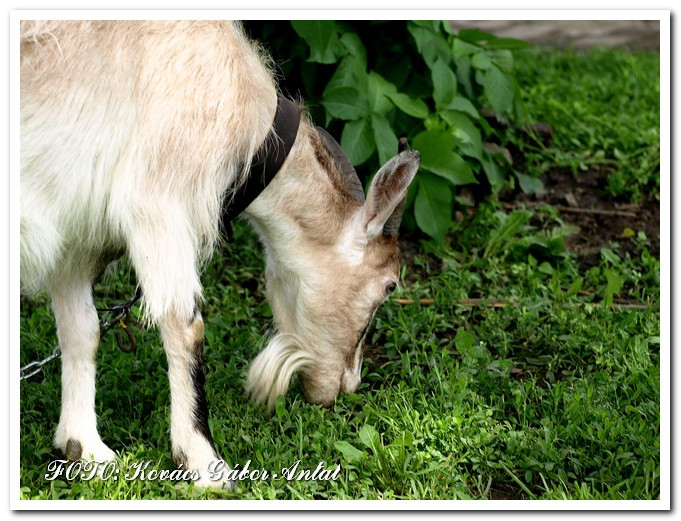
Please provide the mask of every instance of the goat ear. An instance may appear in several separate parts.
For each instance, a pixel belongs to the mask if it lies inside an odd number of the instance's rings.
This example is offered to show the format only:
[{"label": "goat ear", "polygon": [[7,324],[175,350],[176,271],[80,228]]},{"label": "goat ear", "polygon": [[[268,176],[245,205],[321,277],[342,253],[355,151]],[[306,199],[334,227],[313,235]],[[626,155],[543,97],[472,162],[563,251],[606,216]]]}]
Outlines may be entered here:
[{"label": "goat ear", "polygon": [[369,188],[366,202],[364,206],[364,223],[368,241],[382,234],[389,237],[396,236],[406,201],[407,191],[419,167],[420,155],[418,151],[406,150],[401,152],[386,163],[375,176]]},{"label": "goat ear", "polygon": [[343,183],[348,191],[355,199],[361,203],[365,203],[365,196],[363,187],[352,164],[340,145],[327,131],[320,127],[316,127],[317,132],[334,163]]}]

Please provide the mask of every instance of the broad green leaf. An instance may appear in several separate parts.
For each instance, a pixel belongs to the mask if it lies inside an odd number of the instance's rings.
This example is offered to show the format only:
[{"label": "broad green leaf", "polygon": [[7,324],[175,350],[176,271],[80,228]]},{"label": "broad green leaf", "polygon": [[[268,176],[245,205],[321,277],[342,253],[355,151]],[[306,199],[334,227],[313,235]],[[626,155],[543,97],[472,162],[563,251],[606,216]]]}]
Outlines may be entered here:
[{"label": "broad green leaf", "polygon": [[[421,132],[413,139],[413,148],[420,151],[421,157],[421,166],[428,166],[429,168],[437,164],[435,158],[438,154],[443,155],[451,152],[456,143],[454,136],[447,132],[440,130],[433,129]],[[424,156],[427,161],[424,163]]]},{"label": "broad green leaf", "polygon": [[603,305],[608,308],[613,305],[613,295],[619,295],[626,279],[616,268],[605,268],[604,272],[607,281],[605,291],[603,302]]},{"label": "broad green leaf", "polygon": [[505,177],[502,168],[497,164],[495,160],[486,153],[484,153],[481,160],[481,163],[493,193],[497,193],[502,187],[505,181]]},{"label": "broad green leaf", "polygon": [[442,23],[442,27],[445,31],[447,33],[450,35],[454,35],[455,33],[454,29],[453,29],[450,21],[448,20],[442,20],[441,23]]},{"label": "broad green leaf", "polygon": [[488,69],[492,66],[492,62],[488,54],[484,51],[478,53],[473,56],[471,60],[471,64],[474,68],[484,70]]},{"label": "broad green leaf", "polygon": [[477,53],[481,51],[480,47],[467,42],[459,38],[455,38],[453,44],[453,52],[455,57],[466,57]]},{"label": "broad green leaf", "polygon": [[474,75],[475,81],[478,85],[483,86],[485,85],[484,76],[483,71],[481,70],[474,69]]},{"label": "broad green leaf", "polygon": [[438,243],[442,244],[451,223],[452,203],[452,196],[450,187],[446,180],[423,171],[418,177],[418,190],[414,203],[414,214],[416,222],[420,229],[435,239]]},{"label": "broad green leaf", "polygon": [[518,39],[508,38],[496,38],[489,42],[486,47],[489,49],[503,49],[514,50],[527,48],[532,46],[529,43]]},{"label": "broad green leaf", "polygon": [[480,119],[481,117],[479,113],[472,103],[467,99],[459,96],[453,98],[453,99],[446,108],[451,110],[455,110],[466,113],[476,119]]},{"label": "broad green leaf", "polygon": [[363,68],[366,68],[367,63],[366,50],[358,35],[354,33],[345,33],[340,39],[341,42],[350,55],[356,57],[359,61]]},{"label": "broad green leaf", "polygon": [[380,92],[387,96],[388,95],[397,93],[397,87],[392,83],[376,72],[372,71],[370,75],[374,80],[378,86],[380,90]]},{"label": "broad green leaf", "polygon": [[393,131],[389,122],[383,115],[374,113],[371,117],[372,121],[372,126],[380,163],[383,165],[397,153],[398,145],[398,139]]},{"label": "broad green leaf", "polygon": [[354,120],[359,119],[365,116],[369,113],[369,107],[367,99],[356,89],[352,87],[339,87],[326,93],[322,102],[327,111],[333,116],[339,119],[348,120]]},{"label": "broad green leaf", "polygon": [[[522,256],[526,255],[530,250],[533,256],[541,258],[553,257],[564,253],[564,238],[560,233],[555,230],[549,232],[543,230],[538,233],[526,235],[514,242],[513,247],[514,251]],[[553,267],[545,261],[538,266],[538,271],[548,274],[552,274]]]},{"label": "broad green leaf", "polygon": [[349,463],[354,463],[361,460],[366,457],[366,453],[363,451],[356,448],[351,444],[345,441],[335,441],[334,446],[343,456],[345,460]]},{"label": "broad green leaf", "polygon": [[369,448],[375,453],[378,453],[382,447],[379,434],[374,427],[368,424],[364,424],[359,431],[358,435],[363,444]]},{"label": "broad green leaf", "polygon": [[360,60],[353,56],[347,56],[342,59],[333,75],[325,88],[324,93],[325,98],[330,91],[340,87],[353,87],[359,90],[366,90],[367,76],[365,69]]},{"label": "broad green leaf", "polygon": [[581,289],[582,291],[583,283],[583,279],[584,278],[577,276],[573,282],[570,285],[566,293],[567,296],[571,296],[576,295]]},{"label": "broad green leaf", "polygon": [[291,24],[300,37],[303,38],[310,48],[310,56],[307,61],[321,63],[334,63],[346,52],[342,44],[338,39],[334,21],[326,20],[299,20],[297,21],[291,21]]},{"label": "broad green leaf", "polygon": [[430,28],[420,26],[410,23],[408,29],[416,43],[418,52],[423,56],[424,60],[429,67],[432,67],[435,62],[438,58],[446,63],[450,63],[451,53],[448,44],[442,34],[433,32]]},{"label": "broad green leaf", "polygon": [[456,94],[457,86],[457,82],[455,74],[451,69],[448,64],[439,59],[436,59],[431,69],[433,85],[433,97],[438,107],[445,107],[451,102]]},{"label": "broad green leaf", "polygon": [[476,28],[477,29],[463,29],[458,32],[457,37],[467,42],[472,43],[483,45],[486,45],[495,40],[497,40],[497,37],[490,33],[481,30]]},{"label": "broad green leaf", "polygon": [[507,75],[495,66],[493,65],[484,72],[484,90],[487,98],[495,112],[499,115],[507,113],[511,110],[513,103],[514,89],[513,84]]},{"label": "broad green leaf", "polygon": [[503,71],[507,73],[512,73],[513,67],[513,56],[510,50],[499,49],[501,50],[496,50],[489,53],[492,60]]},{"label": "broad green leaf", "polygon": [[366,161],[371,155],[375,149],[375,143],[370,123],[369,118],[362,119],[348,122],[344,127],[341,138],[341,146],[348,156],[353,165],[358,165]]},{"label": "broad green leaf", "polygon": [[471,71],[472,71],[469,59],[467,58],[458,58],[456,61],[456,73],[459,84],[460,83],[464,90],[465,95],[470,99],[473,99],[474,93],[471,77]]},{"label": "broad green leaf", "polygon": [[412,23],[416,25],[421,27],[425,27],[435,32],[439,32],[441,21],[439,20],[412,20]]},{"label": "broad green leaf", "polygon": [[543,193],[545,192],[545,188],[541,179],[534,177],[515,171],[515,175],[518,180],[520,187],[523,192],[528,194]]},{"label": "broad green leaf", "polygon": [[405,94],[401,93],[388,94],[389,99],[403,112],[418,119],[425,119],[428,115],[428,106],[421,100],[412,98]]},{"label": "broad green leaf", "polygon": [[368,77],[367,98],[369,108],[372,112],[382,114],[384,115],[392,109],[393,105],[387,97],[388,93],[394,93],[397,91],[396,87],[378,74],[374,72],[371,72]]},{"label": "broad green leaf", "polygon": [[417,191],[418,191],[418,183],[414,182],[413,181],[409,187],[407,194],[406,207],[407,208],[411,208],[415,199]]},{"label": "broad green leaf", "polygon": [[427,130],[417,135],[413,141],[413,148],[419,151],[421,155],[421,167],[426,169],[448,180],[451,184],[456,185],[468,184],[477,182],[468,164],[457,154],[452,151],[456,143],[456,139],[451,133],[440,130]]},{"label": "broad green leaf", "polygon": [[455,136],[460,142],[460,151],[464,154],[477,159],[481,161],[482,149],[482,141],[480,132],[466,115],[462,113],[453,111],[443,111],[440,116],[451,125]]},{"label": "broad green leaf", "polygon": [[609,248],[601,248],[600,253],[603,258],[614,266],[618,266],[621,262],[620,257],[616,254]]},{"label": "broad green leaf", "polygon": [[458,328],[455,339],[455,345],[457,350],[461,355],[470,354],[474,343],[474,337],[463,328]]},{"label": "broad green leaf", "polygon": [[413,446],[414,442],[414,437],[412,433],[408,431],[404,431],[388,446],[395,448],[408,448]]}]

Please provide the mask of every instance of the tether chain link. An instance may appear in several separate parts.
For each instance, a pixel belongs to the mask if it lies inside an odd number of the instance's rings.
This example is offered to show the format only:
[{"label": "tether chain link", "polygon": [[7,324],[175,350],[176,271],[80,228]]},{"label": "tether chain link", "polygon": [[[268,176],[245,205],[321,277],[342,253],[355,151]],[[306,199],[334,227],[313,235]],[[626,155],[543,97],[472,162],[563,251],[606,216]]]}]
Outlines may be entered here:
[{"label": "tether chain link", "polygon": [[[112,328],[117,325],[124,331],[130,343],[130,347],[124,347],[121,330],[117,329],[115,332],[116,342],[120,350],[127,353],[135,353],[137,346],[136,340],[130,328],[131,324],[131,309],[139,300],[141,296],[141,291],[138,287],[132,299],[127,302],[108,308],[97,308],[97,311],[107,313],[112,315],[106,320],[103,316],[99,321],[102,336]],[[27,379],[41,372],[44,365],[61,355],[60,345],[56,345],[51,354],[42,360],[31,362],[20,369],[20,381]]]}]

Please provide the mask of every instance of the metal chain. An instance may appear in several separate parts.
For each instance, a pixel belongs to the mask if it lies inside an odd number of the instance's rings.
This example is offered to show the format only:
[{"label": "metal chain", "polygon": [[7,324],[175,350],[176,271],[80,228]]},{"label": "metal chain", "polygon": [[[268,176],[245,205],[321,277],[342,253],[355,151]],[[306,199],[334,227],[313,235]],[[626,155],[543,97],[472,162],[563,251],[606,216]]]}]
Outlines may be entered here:
[{"label": "metal chain", "polygon": [[20,380],[26,379],[40,372],[45,364],[56,358],[60,356],[60,346],[56,345],[53,350],[52,354],[40,361],[35,361],[28,364],[21,368],[20,373]]},{"label": "metal chain", "polygon": [[[99,321],[102,336],[112,328],[117,325],[121,327],[129,339],[131,346],[130,348],[123,347],[122,335],[119,330],[115,330],[117,346],[125,353],[135,352],[137,347],[136,340],[130,329],[131,314],[130,310],[137,302],[141,296],[141,291],[139,287],[132,299],[127,302],[115,306],[111,308],[97,308],[97,311],[107,313],[111,315],[107,320],[103,316]],[[42,367],[49,362],[61,355],[60,346],[56,345],[50,355],[42,360],[31,362],[20,369],[20,381],[31,377],[42,371]]]},{"label": "metal chain", "polygon": [[[134,306],[141,297],[141,289],[138,287],[132,299],[127,302],[108,308],[97,308],[97,312],[102,312],[114,314],[110,319],[105,321],[104,318],[100,319],[100,325],[102,329],[102,334],[106,333],[112,327],[117,324],[125,317],[129,317],[130,313],[130,309]],[[125,324],[120,324],[125,328]]]}]

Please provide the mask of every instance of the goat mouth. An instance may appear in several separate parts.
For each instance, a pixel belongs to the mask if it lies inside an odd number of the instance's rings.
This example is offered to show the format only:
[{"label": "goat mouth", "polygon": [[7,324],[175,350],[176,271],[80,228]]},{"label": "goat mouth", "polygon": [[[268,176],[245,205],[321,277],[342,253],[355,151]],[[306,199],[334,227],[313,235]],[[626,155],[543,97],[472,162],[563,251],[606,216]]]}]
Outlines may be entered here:
[{"label": "goat mouth", "polygon": [[314,391],[306,390],[304,386],[301,385],[306,402],[311,403],[309,404],[319,405],[325,408],[331,408],[334,404],[338,393],[336,393],[332,396],[318,396],[314,394]]},{"label": "goat mouth", "polygon": [[[349,353],[346,358],[346,367],[341,377],[341,388],[344,388],[343,382],[346,372],[352,374],[351,368],[356,368],[358,374],[361,375],[363,359],[366,346],[366,337],[376,312],[377,308],[373,310],[373,311],[361,331],[353,349]],[[354,388],[353,390],[349,392],[354,392]],[[358,381],[360,378],[358,375]]]},{"label": "goat mouth", "polygon": [[330,407],[334,404],[337,397],[341,391],[342,383],[342,375],[336,376],[336,371],[327,372],[328,366],[320,365],[318,361],[317,364],[312,366],[307,367],[299,372],[299,381],[302,392],[307,402],[325,407]]}]

